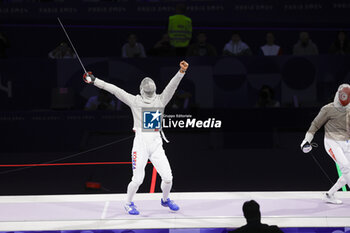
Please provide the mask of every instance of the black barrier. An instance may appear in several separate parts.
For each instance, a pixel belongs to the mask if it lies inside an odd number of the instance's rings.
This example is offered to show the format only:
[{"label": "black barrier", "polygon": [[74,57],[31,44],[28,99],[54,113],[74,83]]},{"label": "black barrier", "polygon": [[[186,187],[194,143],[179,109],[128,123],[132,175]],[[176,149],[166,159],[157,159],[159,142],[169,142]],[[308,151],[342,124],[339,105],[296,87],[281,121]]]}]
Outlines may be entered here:
[{"label": "black barrier", "polygon": [[[303,154],[300,148],[300,144],[309,125],[319,109],[285,109],[242,109],[181,112],[185,115],[190,114],[193,118],[204,120],[211,118],[222,121],[221,128],[165,128],[165,133],[171,142],[164,147],[173,170],[174,180],[173,191],[277,191],[326,190],[329,186],[329,182],[324,176],[308,154]],[[103,145],[133,135],[131,113],[105,112],[41,112],[3,112],[0,117],[1,137],[1,164],[38,164],[48,161],[54,161],[75,153]],[[64,166],[34,167],[30,169],[0,175],[1,194],[28,194],[89,193],[84,187],[85,181],[90,180],[99,182],[111,192],[124,192],[131,175],[131,168],[128,164],[123,166],[98,164],[89,166],[79,165],[94,162],[117,161],[130,161],[130,153],[133,139],[131,138],[120,143],[60,162],[76,164],[80,166]],[[334,164],[323,149],[322,142],[323,134],[321,130],[313,140],[321,145],[317,150],[317,158],[334,182],[337,178],[337,173]],[[150,174],[139,191],[149,192]],[[179,111],[168,109],[166,115],[179,114]],[[2,167],[1,172],[12,168]],[[151,173],[148,167],[147,174]],[[156,191],[160,190],[157,184]]]}]

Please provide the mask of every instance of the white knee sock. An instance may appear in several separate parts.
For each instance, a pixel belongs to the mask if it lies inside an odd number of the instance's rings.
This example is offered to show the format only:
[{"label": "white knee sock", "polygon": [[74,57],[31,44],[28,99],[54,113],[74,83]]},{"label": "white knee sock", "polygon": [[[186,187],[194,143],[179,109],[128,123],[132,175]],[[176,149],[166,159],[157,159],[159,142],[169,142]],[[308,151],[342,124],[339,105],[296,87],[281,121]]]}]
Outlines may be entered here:
[{"label": "white knee sock", "polygon": [[350,164],[348,161],[348,163],[340,165],[339,166],[342,173],[342,175],[345,179],[347,184],[350,186]]},{"label": "white knee sock", "polygon": [[350,172],[345,173],[347,174],[343,173],[343,175],[346,181],[346,185],[347,183],[350,187]]},{"label": "white knee sock", "polygon": [[164,182],[166,181],[162,181],[161,184],[161,188],[163,195],[163,201],[166,201],[169,195],[170,191],[172,187],[172,181],[168,182],[170,181]]},{"label": "white knee sock", "polygon": [[344,176],[342,175],[337,181],[331,188],[328,192],[330,195],[334,195],[334,193],[336,193],[339,189],[345,185],[346,185],[347,182]]},{"label": "white knee sock", "polygon": [[128,186],[127,191],[127,202],[129,205],[132,201],[139,187],[139,185],[135,182],[131,181]]}]

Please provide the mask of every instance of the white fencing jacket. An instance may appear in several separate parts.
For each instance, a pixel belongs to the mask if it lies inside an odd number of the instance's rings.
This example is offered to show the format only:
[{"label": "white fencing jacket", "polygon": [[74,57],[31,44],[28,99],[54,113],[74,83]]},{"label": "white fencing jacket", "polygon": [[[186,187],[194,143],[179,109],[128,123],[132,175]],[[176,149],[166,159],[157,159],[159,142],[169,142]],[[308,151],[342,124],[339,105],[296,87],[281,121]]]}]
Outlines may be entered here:
[{"label": "white fencing jacket", "polygon": [[171,99],[175,92],[177,88],[185,73],[178,72],[170,81],[161,94],[157,94],[151,99],[147,99],[143,98],[140,94],[136,95],[137,96],[128,93],[122,89],[112,84],[103,81],[97,78],[95,79],[94,84],[95,86],[105,90],[116,96],[118,99],[130,107],[132,112],[133,118],[133,131],[141,131],[143,126],[142,125],[142,108],[165,108],[165,107]]}]

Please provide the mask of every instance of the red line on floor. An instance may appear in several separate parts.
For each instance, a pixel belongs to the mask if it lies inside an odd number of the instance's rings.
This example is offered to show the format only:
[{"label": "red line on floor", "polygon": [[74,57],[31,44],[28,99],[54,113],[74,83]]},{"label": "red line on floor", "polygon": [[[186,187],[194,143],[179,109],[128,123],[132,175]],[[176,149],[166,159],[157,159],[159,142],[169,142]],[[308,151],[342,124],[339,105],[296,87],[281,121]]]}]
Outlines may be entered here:
[{"label": "red line on floor", "polygon": [[[85,165],[112,165],[119,164],[117,165],[124,164],[131,164],[131,162],[87,162],[85,163],[50,163],[32,164],[0,164],[0,167],[26,167],[45,166],[68,166]],[[149,161],[148,163],[150,163]]]}]

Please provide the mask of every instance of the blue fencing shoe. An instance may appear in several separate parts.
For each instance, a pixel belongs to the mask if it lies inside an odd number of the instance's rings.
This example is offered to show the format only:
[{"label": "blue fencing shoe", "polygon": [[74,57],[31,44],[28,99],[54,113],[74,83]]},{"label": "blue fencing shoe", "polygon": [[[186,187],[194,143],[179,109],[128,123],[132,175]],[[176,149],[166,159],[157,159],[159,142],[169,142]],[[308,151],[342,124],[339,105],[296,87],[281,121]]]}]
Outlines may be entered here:
[{"label": "blue fencing shoe", "polygon": [[170,210],[174,211],[178,211],[180,209],[179,206],[173,201],[169,199],[171,198],[167,198],[166,202],[165,200],[164,202],[162,198],[161,201],[161,205],[165,207],[169,207]]},{"label": "blue fencing shoe", "polygon": [[124,207],[127,213],[131,215],[139,215],[139,211],[135,208],[137,208],[135,204],[134,206],[134,202],[129,203],[131,204],[125,204]]}]

